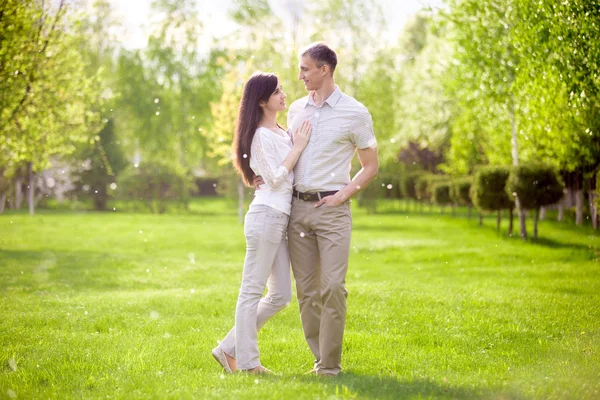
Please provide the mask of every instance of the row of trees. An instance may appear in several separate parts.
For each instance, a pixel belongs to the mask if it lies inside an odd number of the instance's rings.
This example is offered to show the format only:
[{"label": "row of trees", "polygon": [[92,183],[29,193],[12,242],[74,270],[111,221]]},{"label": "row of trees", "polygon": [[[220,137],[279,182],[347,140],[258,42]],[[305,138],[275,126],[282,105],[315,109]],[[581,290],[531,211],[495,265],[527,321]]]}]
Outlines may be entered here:
[{"label": "row of trees", "polygon": [[[400,127],[400,137],[416,142],[444,155],[444,160],[438,166],[438,170],[457,177],[473,174],[480,165],[518,165],[523,162],[543,162],[554,167],[567,177],[568,189],[576,192],[579,221],[582,215],[584,188],[589,193],[590,209],[594,209],[595,182],[594,178],[600,164],[600,45],[600,4],[583,0],[564,2],[517,0],[453,0],[438,14],[421,14],[411,31],[424,37],[424,44],[415,53],[410,67],[404,70],[406,81],[401,98],[403,120],[407,122]],[[517,197],[516,206],[519,212],[521,234],[526,235],[523,206]]]},{"label": "row of trees", "polygon": [[[70,175],[71,195],[92,199],[96,208],[105,209],[110,198],[117,196],[146,201],[154,211],[164,211],[166,199],[179,199],[185,207],[192,181],[215,180],[219,192],[233,196],[241,192],[230,162],[232,130],[244,80],[255,70],[272,70],[279,75],[289,99],[294,100],[306,94],[297,80],[297,50],[309,41],[324,40],[336,48],[340,60],[335,79],[343,90],[363,102],[371,111],[380,148],[381,170],[389,181],[407,179],[423,170],[457,179],[472,175],[482,165],[504,165],[543,161],[559,171],[581,207],[584,186],[591,195],[596,184],[592,178],[600,162],[599,118],[600,6],[584,0],[556,3],[544,0],[448,0],[440,10],[423,10],[408,24],[396,43],[381,42],[386,23],[377,0],[286,1],[284,6],[290,25],[274,14],[267,0],[239,0],[232,6],[230,17],[237,27],[235,33],[201,48],[210,39],[194,0],[156,0],[152,2],[153,24],[146,48],[135,50],[122,49],[115,37],[120,28],[107,0],[93,0],[86,14],[78,11],[77,3],[6,0],[0,7],[1,50],[0,195],[8,198],[7,204],[18,207],[21,188],[28,186],[33,210],[35,178],[51,164]],[[524,234],[524,215],[521,211],[521,229]]]},{"label": "row of trees", "polygon": [[[513,235],[513,212],[519,199],[524,210],[534,212],[534,240],[538,235],[538,222],[542,212],[549,206],[557,205],[564,195],[565,187],[562,179],[554,167],[537,163],[522,163],[516,166],[479,166],[473,176],[456,178],[443,174],[433,174],[423,171],[417,171],[401,175],[387,175],[387,171],[377,179],[390,183],[375,184],[371,186],[360,195],[360,204],[367,207],[373,212],[377,211],[376,200],[381,198],[404,199],[412,201],[421,213],[425,204],[431,208],[435,203],[443,214],[446,207],[451,207],[453,216],[458,206],[467,207],[469,219],[473,208],[477,208],[481,224],[485,213],[495,212],[497,216],[497,227],[500,228],[501,212],[507,211],[509,221],[508,234]],[[598,227],[598,218],[596,213],[592,217],[594,229]],[[527,229],[521,232],[522,239],[527,239]],[[410,204],[406,201],[406,212]],[[562,219],[561,212],[558,219]]]}]

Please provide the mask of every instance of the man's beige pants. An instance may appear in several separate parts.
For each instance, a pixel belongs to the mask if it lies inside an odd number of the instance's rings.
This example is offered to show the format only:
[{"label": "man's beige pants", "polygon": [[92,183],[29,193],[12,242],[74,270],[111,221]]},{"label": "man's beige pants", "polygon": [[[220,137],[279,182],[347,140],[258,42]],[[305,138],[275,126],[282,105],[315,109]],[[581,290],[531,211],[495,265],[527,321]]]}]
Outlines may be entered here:
[{"label": "man's beige pants", "polygon": [[318,372],[337,375],[341,370],[341,359],[343,336],[345,325],[347,292],[345,285],[351,237],[352,221],[349,202],[334,207],[322,206],[315,209],[316,202],[306,201],[294,198],[292,204],[292,208],[288,230],[288,241],[293,273],[296,284],[300,313],[304,334],[309,346],[315,357],[315,366]]}]

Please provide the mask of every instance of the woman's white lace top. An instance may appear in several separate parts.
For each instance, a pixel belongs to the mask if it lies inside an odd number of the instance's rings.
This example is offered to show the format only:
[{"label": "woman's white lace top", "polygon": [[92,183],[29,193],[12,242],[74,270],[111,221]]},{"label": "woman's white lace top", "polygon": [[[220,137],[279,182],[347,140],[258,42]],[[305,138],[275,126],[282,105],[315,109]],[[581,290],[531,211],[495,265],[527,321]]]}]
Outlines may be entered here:
[{"label": "woman's white lace top", "polygon": [[259,189],[255,191],[255,197],[250,206],[261,204],[269,206],[289,215],[291,210],[291,205],[293,181],[293,172],[288,171],[282,164],[293,146],[290,136],[283,130],[279,129],[280,135],[266,128],[261,127],[257,129],[251,145],[250,166],[256,175],[260,175],[265,183]]}]

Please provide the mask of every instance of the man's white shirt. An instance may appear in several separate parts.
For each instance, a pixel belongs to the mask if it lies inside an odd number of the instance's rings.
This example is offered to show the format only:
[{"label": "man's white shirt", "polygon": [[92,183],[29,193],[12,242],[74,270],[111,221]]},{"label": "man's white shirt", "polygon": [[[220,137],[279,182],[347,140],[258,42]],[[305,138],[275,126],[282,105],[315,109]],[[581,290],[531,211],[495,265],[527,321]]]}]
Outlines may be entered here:
[{"label": "man's white shirt", "polygon": [[334,92],[326,99],[320,107],[316,106],[311,94],[294,102],[289,108],[288,117],[288,129],[292,132],[299,128],[303,120],[310,120],[312,127],[312,131],[308,145],[301,155],[294,169],[294,188],[300,192],[315,192],[341,190],[351,181],[350,172],[352,159],[356,148],[363,149],[376,146],[377,142],[373,130],[372,117],[365,106],[353,98],[343,93],[336,84]]}]

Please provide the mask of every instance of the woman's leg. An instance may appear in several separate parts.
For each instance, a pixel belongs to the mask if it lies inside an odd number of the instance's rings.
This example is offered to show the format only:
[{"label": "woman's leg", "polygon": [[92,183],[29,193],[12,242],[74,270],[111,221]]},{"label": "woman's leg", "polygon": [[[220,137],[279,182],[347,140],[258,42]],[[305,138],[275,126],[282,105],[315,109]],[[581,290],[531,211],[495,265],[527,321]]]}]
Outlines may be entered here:
[{"label": "woman's leg", "polygon": [[[257,316],[257,331],[261,329],[271,317],[284,308],[290,303],[292,295],[290,265],[287,241],[284,237],[280,244],[267,281],[268,294],[261,299],[258,305]],[[236,330],[235,325],[229,332],[219,346],[229,358],[228,363],[234,370],[236,366],[235,332]]]},{"label": "woman's leg", "polygon": [[257,319],[257,329],[260,330],[270,318],[283,309],[290,303],[292,295],[291,282],[291,275],[290,262],[287,243],[287,239],[283,238],[280,243],[267,283],[268,292],[266,296],[261,299],[258,306]]},{"label": "woman's leg", "polygon": [[[247,249],[241,288],[237,304],[235,334],[236,342],[235,351],[238,369],[249,370],[258,367],[260,363],[257,336],[259,326],[258,311],[261,298],[276,259],[284,237],[288,218],[285,214],[265,206],[264,210],[251,219],[247,219],[248,226],[245,228],[247,240]],[[274,314],[271,306],[266,307],[266,312],[264,305],[261,309],[261,320],[263,320],[263,315],[267,316],[262,324]]]}]

